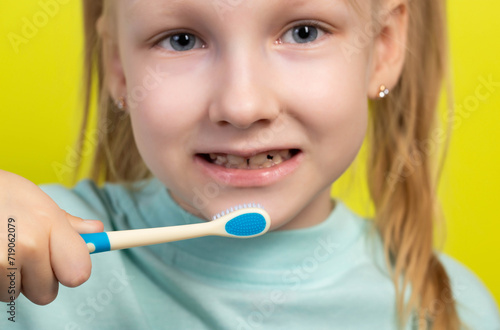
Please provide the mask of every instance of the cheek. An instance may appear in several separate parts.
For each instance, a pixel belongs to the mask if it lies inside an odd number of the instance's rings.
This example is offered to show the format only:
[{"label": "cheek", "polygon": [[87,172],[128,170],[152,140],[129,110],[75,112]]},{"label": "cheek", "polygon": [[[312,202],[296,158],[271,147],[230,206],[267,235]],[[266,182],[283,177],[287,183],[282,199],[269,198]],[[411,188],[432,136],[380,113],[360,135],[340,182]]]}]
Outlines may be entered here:
[{"label": "cheek", "polygon": [[[171,179],[183,171],[186,165],[186,157],[182,157],[183,153],[188,155],[190,143],[194,134],[196,134],[202,113],[200,105],[196,100],[200,98],[194,95],[192,90],[193,86],[184,78],[176,79],[176,77],[169,76],[164,78],[153,88],[148,89],[144,95],[139,98],[132,92],[134,87],[130,91],[128,95],[132,98],[129,108],[134,136],[138,149],[144,161],[153,174],[169,187],[175,186],[175,181]],[[140,84],[149,76],[137,74],[138,79],[128,80],[128,87]]]},{"label": "cheek", "polygon": [[356,143],[363,139],[366,130],[368,115],[367,90],[368,86],[366,78],[367,62],[361,60],[349,63],[343,60],[335,60],[333,55],[332,60],[325,59],[321,61],[317,61],[291,73],[288,79],[283,80],[286,89],[290,90],[289,94],[292,98],[289,102],[296,111],[296,115],[310,130],[309,134],[316,138],[318,143],[344,138],[354,138]]},{"label": "cheek", "polygon": [[313,172],[320,173],[330,182],[335,181],[350,165],[358,153],[365,138],[368,120],[367,83],[366,79],[367,65],[366,61],[353,62],[348,64],[344,61],[325,60],[303,68],[300,76],[290,77],[289,81],[294,81],[295,83],[287,83],[291,98],[289,102],[296,117],[307,131],[312,147],[310,153],[313,160]]},{"label": "cheek", "polygon": [[127,82],[129,101],[129,107],[135,136],[139,146],[155,146],[183,142],[188,134],[192,134],[198,124],[203,113],[202,95],[203,91],[198,88],[193,88],[193,75],[189,74],[178,75],[165,69],[161,70],[157,69],[160,73],[156,76],[150,68],[133,73],[128,77]]}]

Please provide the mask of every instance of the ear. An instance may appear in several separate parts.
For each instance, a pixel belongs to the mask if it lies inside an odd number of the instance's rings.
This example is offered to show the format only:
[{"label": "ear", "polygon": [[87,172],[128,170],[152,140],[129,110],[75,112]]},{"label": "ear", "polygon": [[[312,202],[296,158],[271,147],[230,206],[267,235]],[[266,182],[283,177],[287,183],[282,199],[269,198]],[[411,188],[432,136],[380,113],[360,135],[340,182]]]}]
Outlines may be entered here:
[{"label": "ear", "polygon": [[390,0],[388,1],[382,1],[382,10],[377,13],[376,19],[380,27],[379,34],[375,36],[371,77],[369,82],[368,91],[368,97],[371,99],[379,98],[380,86],[384,85],[391,90],[398,82],[404,65],[407,46],[408,20],[408,6],[405,0]]},{"label": "ear", "polygon": [[117,100],[126,95],[126,81],[121,59],[117,40],[116,29],[112,29],[104,17],[102,15],[97,22],[97,30],[102,42],[103,69],[104,73],[104,81],[103,83],[108,90],[111,97],[115,100]]}]

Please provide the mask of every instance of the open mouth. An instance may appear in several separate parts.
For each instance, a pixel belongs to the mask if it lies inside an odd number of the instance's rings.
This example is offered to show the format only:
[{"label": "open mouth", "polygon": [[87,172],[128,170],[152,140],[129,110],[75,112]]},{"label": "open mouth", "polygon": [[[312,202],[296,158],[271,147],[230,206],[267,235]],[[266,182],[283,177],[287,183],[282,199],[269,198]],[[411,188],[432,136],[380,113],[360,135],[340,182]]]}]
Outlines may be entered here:
[{"label": "open mouth", "polygon": [[269,168],[280,164],[292,158],[301,151],[297,149],[287,149],[283,150],[276,150],[263,152],[250,157],[243,157],[235,155],[219,153],[201,154],[197,155],[202,158],[207,162],[227,168],[253,170],[258,169]]}]

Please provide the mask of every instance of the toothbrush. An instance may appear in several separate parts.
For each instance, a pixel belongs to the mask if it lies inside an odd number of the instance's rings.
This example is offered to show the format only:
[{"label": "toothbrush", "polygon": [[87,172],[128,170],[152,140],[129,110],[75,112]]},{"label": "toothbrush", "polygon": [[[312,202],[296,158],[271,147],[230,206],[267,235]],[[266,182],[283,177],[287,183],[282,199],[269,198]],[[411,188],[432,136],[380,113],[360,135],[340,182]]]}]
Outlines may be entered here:
[{"label": "toothbrush", "polygon": [[86,234],[80,234],[87,244],[90,254],[109,251],[163,243],[194,238],[206,236],[220,236],[240,238],[249,238],[259,236],[267,232],[271,223],[269,214],[258,204],[244,204],[227,210],[213,217],[212,221],[202,223],[165,227],[128,230],[106,232]]}]

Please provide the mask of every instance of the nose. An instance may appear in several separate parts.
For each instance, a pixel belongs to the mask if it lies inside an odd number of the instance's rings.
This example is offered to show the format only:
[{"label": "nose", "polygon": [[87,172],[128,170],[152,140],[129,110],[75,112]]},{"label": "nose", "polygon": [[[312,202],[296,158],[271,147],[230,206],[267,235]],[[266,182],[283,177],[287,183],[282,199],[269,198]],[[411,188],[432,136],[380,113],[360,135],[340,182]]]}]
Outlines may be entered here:
[{"label": "nose", "polygon": [[270,122],[277,118],[280,112],[280,105],[278,101],[276,93],[273,92],[272,77],[269,77],[270,73],[268,62],[264,56],[260,56],[254,52],[249,52],[248,49],[239,48],[226,56],[213,68],[218,71],[215,75],[213,99],[209,107],[209,117],[212,122],[220,126],[231,125],[239,129],[246,129],[259,122]]}]

